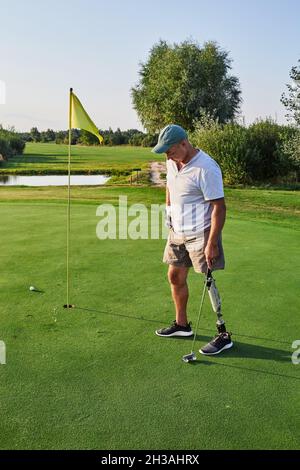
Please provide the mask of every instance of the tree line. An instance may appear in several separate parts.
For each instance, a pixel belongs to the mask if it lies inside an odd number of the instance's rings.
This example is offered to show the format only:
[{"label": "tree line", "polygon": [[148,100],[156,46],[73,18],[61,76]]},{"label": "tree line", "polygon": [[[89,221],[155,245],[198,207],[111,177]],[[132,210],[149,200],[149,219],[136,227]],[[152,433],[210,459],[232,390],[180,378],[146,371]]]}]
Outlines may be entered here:
[{"label": "tree line", "polygon": [[[136,129],[131,129],[122,131],[119,127],[115,132],[110,128],[107,130],[98,129],[104,140],[104,145],[112,146],[121,145],[128,145],[148,147],[154,146],[157,141],[157,134],[145,133]],[[19,136],[26,142],[34,142],[49,143],[54,142],[58,144],[69,144],[69,130],[63,130],[55,131],[51,129],[47,129],[46,131],[39,131],[37,127],[33,127],[30,132],[18,133]],[[71,132],[71,145],[99,145],[99,140],[92,134],[84,130],[72,129]]]},{"label": "tree line", "polygon": [[[212,155],[221,166],[225,180],[228,184],[261,182],[266,181],[299,181],[300,175],[300,66],[293,66],[290,72],[291,84],[287,84],[287,91],[278,98],[287,110],[288,125],[279,125],[271,119],[258,120],[249,126],[240,124],[240,108],[242,101],[239,79],[231,73],[232,61],[228,52],[223,50],[213,41],[207,42],[202,46],[190,40],[171,45],[162,40],[151,48],[148,60],[140,65],[138,82],[131,90],[133,105],[146,132],[130,129],[125,131],[108,129],[98,131],[104,136],[104,145],[139,145],[152,148],[156,143],[159,131],[170,122],[181,125],[188,131],[190,140],[197,146]],[[55,131],[51,129],[40,132],[35,126],[29,133],[18,133],[0,128],[0,154],[8,156],[23,152],[25,142],[55,142],[59,144],[68,144],[69,134],[67,130]],[[98,139],[93,135],[83,130],[71,129],[71,144],[99,145]]]},{"label": "tree line", "polygon": [[221,49],[216,42],[210,41],[201,46],[196,42],[188,40],[178,44],[169,44],[161,39],[150,51],[147,61],[140,66],[138,83],[131,90],[133,105],[144,127],[150,132],[155,132],[172,122],[183,126],[189,133],[189,137],[194,145],[204,150],[217,160],[221,167],[225,181],[229,184],[263,182],[267,181],[298,182],[300,177],[300,66],[293,66],[290,72],[291,84],[287,84],[287,91],[277,98],[286,108],[289,125],[279,125],[270,118],[257,120],[249,126],[239,124],[242,99],[239,79],[231,73],[232,63],[229,52]]}]

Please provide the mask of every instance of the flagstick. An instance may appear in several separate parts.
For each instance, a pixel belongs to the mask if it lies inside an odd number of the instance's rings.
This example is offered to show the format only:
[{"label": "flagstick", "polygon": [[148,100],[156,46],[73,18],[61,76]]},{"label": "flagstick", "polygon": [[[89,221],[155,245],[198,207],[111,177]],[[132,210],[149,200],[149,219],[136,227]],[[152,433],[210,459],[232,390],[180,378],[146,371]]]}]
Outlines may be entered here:
[{"label": "flagstick", "polygon": [[71,200],[70,195],[71,197],[70,188],[70,181],[71,159],[71,134],[72,112],[72,93],[73,89],[71,88],[70,87],[69,104],[69,134],[68,157],[68,196],[67,219],[67,307],[68,309],[70,304],[69,301],[69,258],[70,236],[70,204]]}]

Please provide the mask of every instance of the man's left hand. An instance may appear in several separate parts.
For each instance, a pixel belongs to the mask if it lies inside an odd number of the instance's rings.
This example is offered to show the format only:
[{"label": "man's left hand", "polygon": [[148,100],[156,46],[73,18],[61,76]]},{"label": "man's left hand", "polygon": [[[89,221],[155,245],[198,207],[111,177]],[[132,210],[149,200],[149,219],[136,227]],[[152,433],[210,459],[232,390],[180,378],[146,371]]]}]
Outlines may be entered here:
[{"label": "man's left hand", "polygon": [[212,269],[215,260],[219,255],[219,251],[218,244],[213,244],[215,243],[208,242],[204,251],[204,252],[206,259],[207,264],[209,269]]}]

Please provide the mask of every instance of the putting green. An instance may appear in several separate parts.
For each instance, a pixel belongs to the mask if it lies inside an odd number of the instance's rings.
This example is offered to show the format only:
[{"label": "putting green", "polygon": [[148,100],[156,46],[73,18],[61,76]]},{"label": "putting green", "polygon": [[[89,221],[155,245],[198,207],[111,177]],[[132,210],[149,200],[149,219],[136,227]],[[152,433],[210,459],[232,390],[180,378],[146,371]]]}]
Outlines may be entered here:
[{"label": "putting green", "polygon": [[[300,435],[296,420],[299,403],[300,365],[292,365],[292,341],[300,339],[299,322],[299,232],[276,221],[250,220],[229,215],[224,234],[227,269],[215,275],[223,303],[223,312],[228,327],[233,333],[234,348],[217,357],[204,357],[199,354],[195,364],[183,364],[181,357],[190,351],[191,340],[158,338],[154,333],[155,329],[172,321],[174,316],[165,267],[161,262],[164,240],[97,240],[95,232],[97,221],[95,204],[76,203],[72,207],[71,265],[72,269],[71,300],[78,308],[67,311],[61,307],[65,302],[65,225],[66,207],[54,201],[25,202],[3,202],[0,206],[1,225],[0,336],[7,348],[7,365],[0,365],[1,425],[0,448],[7,449],[299,449]],[[215,317],[206,298],[196,346],[197,350],[214,335]],[[191,271],[189,314],[195,325],[202,285],[202,278]],[[31,285],[41,289],[44,293],[30,292]]]}]

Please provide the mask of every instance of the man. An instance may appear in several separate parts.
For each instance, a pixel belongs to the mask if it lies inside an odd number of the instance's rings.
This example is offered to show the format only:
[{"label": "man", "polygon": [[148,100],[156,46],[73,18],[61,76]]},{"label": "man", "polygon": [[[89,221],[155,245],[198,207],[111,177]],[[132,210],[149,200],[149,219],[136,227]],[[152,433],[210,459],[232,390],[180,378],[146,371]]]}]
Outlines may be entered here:
[{"label": "man", "polygon": [[[192,336],[193,332],[187,318],[188,287],[187,280],[189,269],[192,265],[197,273],[207,273],[207,269],[212,270],[224,269],[225,263],[221,237],[221,232],[225,222],[226,211],[221,170],[218,165],[211,157],[201,150],[194,148],[188,140],[187,132],[180,126],[172,124],[165,127],[160,133],[157,145],[152,150],[155,154],[167,153],[167,178],[166,205],[167,223],[170,229],[169,235],[164,254],[163,261],[169,265],[168,276],[176,312],[176,320],[168,327],[156,331],[156,335],[164,337],[183,336]],[[217,354],[233,345],[230,334],[226,330],[225,323],[222,317],[220,300],[216,308],[216,303],[211,299],[213,308],[217,315],[217,326],[218,334],[205,346],[200,349],[200,353],[208,355]],[[218,299],[218,292],[212,278],[213,287]]]}]

